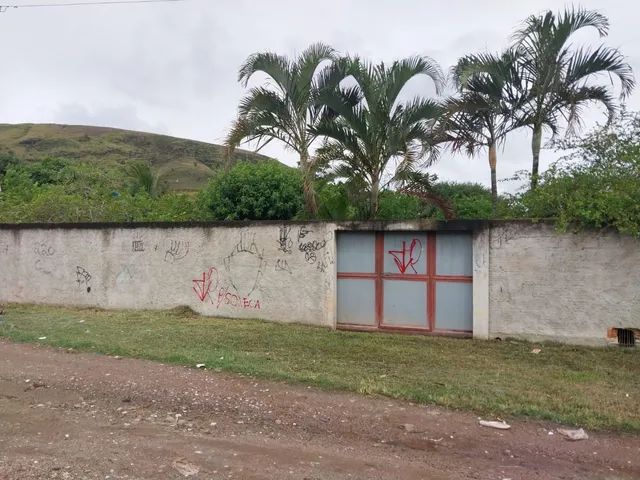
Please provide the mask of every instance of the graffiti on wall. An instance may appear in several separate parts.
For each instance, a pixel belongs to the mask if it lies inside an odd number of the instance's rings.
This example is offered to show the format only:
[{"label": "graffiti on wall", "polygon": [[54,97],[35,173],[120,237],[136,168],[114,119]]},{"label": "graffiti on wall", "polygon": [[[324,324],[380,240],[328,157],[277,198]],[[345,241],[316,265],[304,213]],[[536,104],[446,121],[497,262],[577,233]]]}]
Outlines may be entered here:
[{"label": "graffiti on wall", "polygon": [[120,269],[115,278],[115,283],[117,287],[123,287],[131,285],[134,279],[134,265],[123,265]]},{"label": "graffiti on wall", "polygon": [[318,254],[317,252],[325,248],[327,243],[327,239],[319,240],[309,239],[306,237],[314,231],[309,230],[304,227],[300,227],[298,234],[298,250],[304,253],[306,262],[310,264],[315,264],[317,260]]},{"label": "graffiti on wall", "polygon": [[320,257],[317,263],[317,270],[324,273],[328,270],[331,265],[334,265],[335,262],[333,258],[329,252],[325,251],[324,255]]},{"label": "graffiti on wall", "polygon": [[184,259],[189,253],[190,247],[190,242],[182,240],[169,239],[164,243],[166,243],[166,247],[164,259],[165,262],[172,264]]},{"label": "graffiti on wall", "polygon": [[76,273],[76,282],[79,287],[83,289],[86,288],[87,293],[91,293],[91,287],[90,283],[92,279],[92,275],[83,267],[77,265],[75,275]]},{"label": "graffiti on wall", "polygon": [[218,271],[215,267],[211,267],[207,270],[202,272],[198,278],[192,280],[192,288],[198,299],[203,303],[210,303],[218,308],[225,306],[243,309],[261,309],[261,300],[238,294],[233,287],[227,286],[222,286],[218,288],[220,279],[219,278]]},{"label": "graffiti on wall", "polygon": [[223,261],[226,272],[229,278],[229,282],[235,291],[242,297],[250,297],[260,286],[260,282],[265,270],[267,263],[264,258],[264,251],[257,246],[254,234],[241,233],[240,238],[228,256]]},{"label": "graffiti on wall", "polygon": [[392,257],[400,273],[404,274],[407,273],[410,268],[414,273],[418,273],[415,267],[422,255],[422,242],[418,239],[413,239],[408,246],[406,241],[402,241],[402,247],[398,250],[389,250],[388,252]]},{"label": "graffiti on wall", "polygon": [[35,269],[39,272],[43,274],[49,275],[53,273],[54,268],[53,261],[52,257],[54,257],[56,252],[54,248],[48,243],[43,241],[44,242],[37,242],[34,246],[34,251],[36,258],[34,264]]},{"label": "graffiti on wall", "polygon": [[55,253],[55,249],[50,245],[46,242],[37,242],[34,246],[34,252],[37,256],[42,257],[52,257]]},{"label": "graffiti on wall", "polygon": [[292,275],[292,270],[288,263],[289,262],[285,259],[278,259],[275,264],[275,271],[283,272],[287,272]]},{"label": "graffiti on wall", "polygon": [[192,280],[193,285],[192,288],[201,302],[205,302],[207,299],[212,302],[210,295],[217,287],[218,283],[218,270],[214,267],[210,267],[207,271],[203,271],[200,277]]},{"label": "graffiti on wall", "polygon": [[291,254],[292,252],[293,241],[290,237],[290,233],[292,228],[291,226],[281,226],[279,229],[279,237],[277,242],[278,250],[282,252],[287,254]]},{"label": "graffiti on wall", "polygon": [[221,287],[218,292],[216,308],[220,308],[221,305],[233,307],[241,309],[261,309],[261,303],[259,299],[256,299],[245,296],[241,296],[231,291],[229,287]]},{"label": "graffiti on wall", "polygon": [[135,232],[131,241],[131,246],[130,248],[132,252],[136,253],[140,253],[145,252],[145,242],[143,237],[141,233],[139,232]]}]

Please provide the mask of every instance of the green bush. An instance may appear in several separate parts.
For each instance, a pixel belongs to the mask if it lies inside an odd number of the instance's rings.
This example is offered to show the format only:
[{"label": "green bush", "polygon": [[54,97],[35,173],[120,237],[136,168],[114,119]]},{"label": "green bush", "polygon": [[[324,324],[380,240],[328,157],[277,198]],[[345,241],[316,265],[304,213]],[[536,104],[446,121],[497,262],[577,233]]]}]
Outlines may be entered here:
[{"label": "green bush", "polygon": [[640,116],[623,112],[616,122],[607,128],[594,131],[582,139],[564,142],[561,147],[573,149],[573,153],[558,162],[542,174],[540,185],[536,190],[523,193],[514,199],[514,209],[519,215],[536,218],[556,218],[559,230],[589,228],[613,228],[622,233],[640,236]]},{"label": "green bush", "polygon": [[255,163],[241,163],[236,165],[228,171],[218,174],[200,193],[198,197],[198,203],[202,210],[202,215],[206,218],[218,220],[286,220],[294,217],[303,209],[302,178],[298,171],[274,161]]},{"label": "green bush", "polygon": [[0,192],[0,222],[15,223],[42,222],[46,223],[77,222],[123,222],[146,221],[182,221],[198,219],[199,215],[192,197],[185,194],[169,194],[154,198],[146,192],[131,192],[128,185],[130,181],[125,172],[115,169],[98,169],[91,165],[55,159],[27,164],[14,164],[7,171],[2,181],[2,192]]}]

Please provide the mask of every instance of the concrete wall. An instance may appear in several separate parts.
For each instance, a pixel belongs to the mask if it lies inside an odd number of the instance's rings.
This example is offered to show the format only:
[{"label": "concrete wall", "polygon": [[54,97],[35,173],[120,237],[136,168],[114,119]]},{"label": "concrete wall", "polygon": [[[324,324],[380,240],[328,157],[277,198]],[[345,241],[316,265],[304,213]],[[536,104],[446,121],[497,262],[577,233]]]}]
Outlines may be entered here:
[{"label": "concrete wall", "polygon": [[640,328],[640,240],[609,233],[557,234],[550,225],[521,222],[483,224],[468,222],[441,224],[417,220],[413,222],[321,223],[257,223],[204,226],[177,225],[173,226],[26,228],[0,226],[0,302],[35,303],[141,309],[166,309],[186,305],[205,315],[296,322],[334,327],[336,323],[336,253],[335,232],[339,230],[474,230],[473,255],[473,306],[474,338],[512,337],[589,344],[605,344],[608,328]]},{"label": "concrete wall", "polygon": [[584,232],[577,234],[557,234],[550,225],[530,224],[520,222],[492,226],[490,234],[489,283],[489,337],[516,337],[534,340],[555,340],[565,342],[587,344],[606,344],[607,329],[611,327],[640,329],[640,240],[611,233]]},{"label": "concrete wall", "polygon": [[207,315],[287,321],[333,326],[335,322],[335,250],[334,227],[330,224],[292,224],[286,225],[257,224],[250,227],[130,228],[0,229],[0,302],[14,302],[96,306],[105,308],[164,309],[185,305]]}]

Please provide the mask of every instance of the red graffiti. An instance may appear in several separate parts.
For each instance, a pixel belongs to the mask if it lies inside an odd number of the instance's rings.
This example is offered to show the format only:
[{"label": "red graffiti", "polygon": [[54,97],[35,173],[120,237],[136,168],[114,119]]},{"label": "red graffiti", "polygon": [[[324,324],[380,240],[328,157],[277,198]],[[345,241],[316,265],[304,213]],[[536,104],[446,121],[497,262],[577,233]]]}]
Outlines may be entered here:
[{"label": "red graffiti", "polygon": [[408,268],[412,269],[414,273],[418,273],[414,266],[420,260],[422,253],[422,242],[418,239],[413,239],[409,247],[406,246],[406,241],[402,241],[402,246],[401,250],[391,250],[387,252],[394,257],[394,261],[399,270],[402,274],[406,273]]},{"label": "red graffiti", "polygon": [[252,299],[248,297],[242,297],[230,291],[228,287],[223,287],[218,291],[217,308],[223,305],[244,309],[261,309],[260,300]]},{"label": "red graffiti", "polygon": [[217,286],[217,269],[214,267],[210,267],[208,271],[202,273],[202,278],[192,280],[193,284],[193,289],[196,294],[202,303],[208,298],[210,299],[211,290]]}]

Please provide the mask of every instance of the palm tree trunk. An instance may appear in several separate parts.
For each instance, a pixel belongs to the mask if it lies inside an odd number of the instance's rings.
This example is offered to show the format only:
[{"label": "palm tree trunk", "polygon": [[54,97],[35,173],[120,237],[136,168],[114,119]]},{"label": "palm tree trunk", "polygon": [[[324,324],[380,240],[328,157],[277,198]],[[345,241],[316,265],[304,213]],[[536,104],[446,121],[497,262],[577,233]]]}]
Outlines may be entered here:
[{"label": "palm tree trunk", "polygon": [[541,148],[542,132],[542,126],[536,124],[533,128],[532,143],[532,147],[533,161],[532,165],[531,186],[532,190],[536,189],[538,184],[539,168],[539,160]]},{"label": "palm tree trunk", "polygon": [[495,216],[497,208],[498,197],[497,186],[496,166],[497,164],[497,153],[495,144],[491,144],[489,147],[489,162],[491,173],[491,186],[492,208],[492,215]]},{"label": "palm tree trunk", "polygon": [[378,214],[379,204],[379,186],[380,180],[376,178],[372,183],[371,187],[370,196],[370,218],[376,218]]},{"label": "palm tree trunk", "polygon": [[316,194],[314,186],[314,172],[307,152],[300,154],[300,166],[303,177],[303,193],[305,204],[305,210],[308,216],[312,218],[317,217],[318,212],[318,208]]}]

